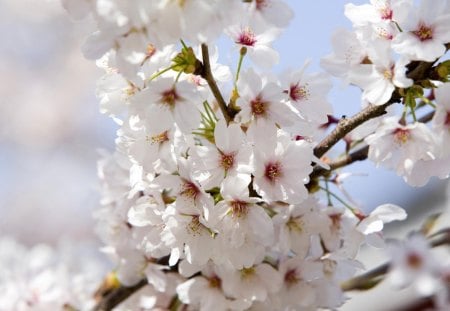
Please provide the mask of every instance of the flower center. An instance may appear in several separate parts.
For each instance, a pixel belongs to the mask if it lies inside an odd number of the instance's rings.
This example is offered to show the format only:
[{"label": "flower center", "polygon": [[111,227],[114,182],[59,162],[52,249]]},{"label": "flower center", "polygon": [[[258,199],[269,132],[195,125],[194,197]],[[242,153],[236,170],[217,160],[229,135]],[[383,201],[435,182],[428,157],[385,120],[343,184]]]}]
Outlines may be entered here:
[{"label": "flower center", "polygon": [[220,290],[221,286],[221,280],[218,276],[214,275],[214,276],[208,279],[209,283],[209,287],[212,288],[219,288]]},{"label": "flower center", "polygon": [[244,269],[240,270],[241,278],[244,279],[252,277],[255,273],[255,269],[252,267],[248,268],[242,268]]},{"label": "flower center", "polygon": [[392,69],[386,69],[383,71],[383,75],[386,80],[392,80],[393,76],[393,74]]},{"label": "flower center", "polygon": [[286,224],[286,225],[290,231],[296,231],[300,233],[303,232],[303,228],[304,224],[301,218],[302,217],[291,217]]},{"label": "flower center", "polygon": [[394,138],[397,143],[397,144],[401,145],[406,143],[409,140],[410,136],[411,135],[409,130],[405,129],[397,128],[394,132]]},{"label": "flower center", "polygon": [[257,10],[261,10],[268,6],[268,1],[266,0],[258,0],[254,1],[256,2],[256,8]]},{"label": "flower center", "polygon": [[386,29],[381,27],[377,27],[376,30],[377,33],[380,38],[388,40],[392,40],[393,38],[393,34],[391,33]]},{"label": "flower center", "polygon": [[260,97],[259,96],[250,102],[252,114],[256,116],[256,117],[265,115],[266,111],[266,102],[262,101]]},{"label": "flower center", "polygon": [[248,28],[244,29],[242,31],[235,42],[238,44],[240,44],[246,46],[254,46],[257,40],[255,34]]},{"label": "flower center", "polygon": [[414,34],[418,37],[420,41],[424,41],[429,40],[433,38],[433,29],[423,23],[421,23],[420,22],[419,27],[417,30],[413,31],[413,35]]},{"label": "flower center", "polygon": [[171,108],[173,108],[177,100],[180,100],[180,98],[177,93],[174,87],[172,89],[164,91],[165,92],[161,93],[161,97],[160,102],[163,104],[167,105]]},{"label": "flower center", "polygon": [[266,164],[265,171],[265,177],[272,183],[276,182],[282,175],[282,170],[281,163],[277,162],[268,162],[270,163]]},{"label": "flower center", "polygon": [[307,100],[309,97],[310,93],[307,87],[308,86],[307,82],[306,84],[302,86],[297,83],[298,84],[292,85],[290,86],[290,90],[289,94],[291,99],[294,101]]},{"label": "flower center", "polygon": [[239,218],[247,215],[249,206],[247,202],[237,200],[230,203],[230,211],[233,217],[235,217]]},{"label": "flower center", "polygon": [[125,98],[127,98],[131,97],[136,94],[137,91],[139,90],[138,87],[131,83],[130,82],[128,87],[123,89],[124,94]]},{"label": "flower center", "polygon": [[392,20],[393,16],[393,12],[392,9],[386,6],[379,8],[379,14],[380,12],[381,19],[386,20]]},{"label": "flower center", "polygon": [[147,138],[148,141],[151,141],[151,144],[161,144],[164,142],[169,140],[168,133],[168,131],[165,131],[161,133]]},{"label": "flower center", "polygon": [[226,154],[225,154],[221,152],[220,155],[220,166],[226,171],[233,167],[234,163],[234,153]]},{"label": "flower center", "polygon": [[336,230],[339,230],[341,225],[342,214],[338,213],[334,213],[336,214],[330,214],[329,217],[332,223],[332,227]]},{"label": "flower center", "polygon": [[414,269],[419,269],[422,265],[423,261],[421,256],[418,254],[413,252],[409,254],[408,255],[406,260],[408,265],[409,266]]},{"label": "flower center", "polygon": [[287,271],[284,276],[284,281],[288,288],[296,284],[301,280],[297,274],[297,270],[295,269],[291,269]]},{"label": "flower center", "polygon": [[195,235],[201,234],[200,233],[200,232],[202,225],[200,222],[199,217],[198,215],[192,215],[192,217],[191,221],[187,226],[187,230],[190,234]]},{"label": "flower center", "polygon": [[186,197],[191,198],[195,200],[200,192],[199,188],[193,183],[189,181],[185,181],[182,187],[182,189],[180,193],[180,195],[182,195]]}]

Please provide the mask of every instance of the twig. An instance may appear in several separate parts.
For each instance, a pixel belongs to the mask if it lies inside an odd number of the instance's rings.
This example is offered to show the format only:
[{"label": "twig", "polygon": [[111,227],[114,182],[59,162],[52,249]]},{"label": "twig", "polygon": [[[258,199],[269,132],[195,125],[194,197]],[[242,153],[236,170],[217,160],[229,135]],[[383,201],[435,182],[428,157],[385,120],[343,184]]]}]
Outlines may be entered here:
[{"label": "twig", "polygon": [[314,149],[314,155],[320,158],[351,131],[363,123],[369,120],[382,115],[386,113],[385,109],[390,105],[399,100],[400,96],[396,93],[395,93],[389,102],[383,105],[373,105],[369,106],[350,118],[345,118],[341,119],[335,129],[317,145]]},{"label": "twig", "polygon": [[[350,118],[344,118],[340,120],[336,128],[314,148],[314,155],[320,158],[351,131],[363,123],[369,120],[382,115],[386,113],[385,109],[394,103],[398,102],[401,98],[401,97],[397,89],[392,95],[389,101],[383,105],[373,105],[366,108]],[[420,80],[428,76],[432,67],[435,62],[426,62],[416,61],[408,65],[409,70],[407,76],[415,81]]]},{"label": "twig", "polygon": [[218,104],[227,123],[228,124],[232,119],[228,112],[226,103],[218,87],[212,74],[209,57],[208,45],[202,43],[201,47],[202,51],[203,69],[201,75],[207,82]]},{"label": "twig", "polygon": [[111,310],[125,300],[134,293],[149,283],[146,278],[140,280],[137,284],[129,287],[123,286],[122,285],[112,291],[104,297],[99,302],[94,309],[94,311],[109,311]]},{"label": "twig", "polygon": [[[93,310],[94,311],[109,311],[111,310],[143,287],[148,284],[147,278],[144,277],[136,284],[132,286],[127,286],[121,285],[107,292],[100,300]],[[169,256],[165,256],[155,261],[157,262],[155,263],[166,266],[168,264]],[[175,265],[170,267],[167,271],[177,271],[179,265]]]},{"label": "twig", "polygon": [[368,154],[369,146],[366,146],[332,162],[328,163],[330,169],[328,170],[322,167],[318,166],[314,167],[313,171],[310,175],[310,178],[313,179],[327,174],[334,170],[348,165],[353,163],[357,161],[362,161],[367,159]]},{"label": "twig", "polygon": [[[365,290],[371,287],[371,284],[378,283],[383,276],[387,273],[390,267],[390,263],[385,263],[359,276],[353,278],[341,284],[342,291],[361,290]],[[450,244],[450,229],[440,231],[443,234],[435,235],[431,238],[430,245],[432,247],[436,247]]]},{"label": "twig", "polygon": [[[327,174],[332,171],[337,169],[348,165],[358,161],[362,161],[367,159],[368,155],[369,147],[367,144],[366,146],[355,151],[343,157],[329,163],[328,164],[330,168],[329,171],[322,167],[316,166],[313,171],[310,175],[310,178],[313,179]],[[418,121],[424,123],[429,122],[432,118],[434,114],[434,111],[432,111],[421,117]]]}]

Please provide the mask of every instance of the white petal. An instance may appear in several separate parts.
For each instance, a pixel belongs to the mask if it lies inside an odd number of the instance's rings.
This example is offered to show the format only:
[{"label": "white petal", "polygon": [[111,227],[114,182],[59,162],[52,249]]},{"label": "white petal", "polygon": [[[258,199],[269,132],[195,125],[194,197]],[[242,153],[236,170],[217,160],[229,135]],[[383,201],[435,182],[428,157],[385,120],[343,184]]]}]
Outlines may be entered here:
[{"label": "white petal", "polygon": [[361,221],[357,227],[358,230],[364,234],[368,234],[378,232],[382,230],[385,223],[388,223],[397,220],[402,220],[406,219],[407,215],[405,211],[400,207],[396,205],[392,204],[384,204],[377,207],[368,217]]}]

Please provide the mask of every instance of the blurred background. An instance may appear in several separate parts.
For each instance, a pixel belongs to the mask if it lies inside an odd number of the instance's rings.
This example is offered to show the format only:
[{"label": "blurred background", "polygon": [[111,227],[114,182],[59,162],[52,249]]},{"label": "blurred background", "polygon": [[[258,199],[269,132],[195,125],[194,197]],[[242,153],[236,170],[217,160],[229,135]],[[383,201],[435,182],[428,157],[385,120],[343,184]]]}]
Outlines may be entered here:
[{"label": "blurred background", "polygon": [[114,123],[98,113],[98,107],[95,95],[95,83],[101,72],[97,70],[95,64],[84,59],[80,51],[80,45],[93,28],[89,22],[77,23],[70,20],[57,0],[42,1],[28,0],[0,0],[0,33],[2,37],[0,47],[0,236],[11,235],[21,242],[29,245],[41,242],[53,242],[62,237],[69,237],[73,239],[94,239],[92,211],[98,204],[99,197],[96,176],[96,164],[99,148],[113,149],[115,132]]},{"label": "blurred background", "polygon": [[[57,0],[0,0],[0,33],[2,37],[0,47],[0,237],[11,236],[23,244],[32,245],[43,242],[54,244],[61,238],[80,241],[96,241],[92,213],[99,205],[99,187],[96,174],[96,163],[99,157],[98,149],[113,150],[116,126],[111,120],[98,112],[98,104],[95,95],[96,81],[102,73],[93,62],[85,60],[79,49],[85,37],[95,29],[91,21],[72,22]],[[383,203],[395,203],[410,211],[409,220],[404,223],[391,225],[387,233],[395,236],[404,236],[409,229],[418,227],[424,214],[443,210],[447,204],[445,182],[434,180],[422,188],[411,188],[393,173],[380,169],[375,170],[372,164],[366,162],[355,164],[348,169],[355,173],[368,173],[370,176],[356,176],[346,180],[345,186],[366,212]],[[308,72],[320,71],[319,58],[331,52],[330,37],[337,27],[351,28],[343,14],[344,0],[320,0],[304,2],[289,0],[288,2],[295,11],[296,16],[291,25],[276,42],[275,47],[281,54],[281,63],[275,68],[278,73],[290,67],[300,68],[309,57],[312,61]],[[336,80],[335,86],[329,98],[336,110],[336,116],[351,115],[360,109],[359,91],[355,88],[345,88]],[[380,256],[367,252],[362,255],[368,267]],[[349,304],[346,310],[357,310],[356,305]],[[359,0],[352,3],[359,4],[367,2]]]}]

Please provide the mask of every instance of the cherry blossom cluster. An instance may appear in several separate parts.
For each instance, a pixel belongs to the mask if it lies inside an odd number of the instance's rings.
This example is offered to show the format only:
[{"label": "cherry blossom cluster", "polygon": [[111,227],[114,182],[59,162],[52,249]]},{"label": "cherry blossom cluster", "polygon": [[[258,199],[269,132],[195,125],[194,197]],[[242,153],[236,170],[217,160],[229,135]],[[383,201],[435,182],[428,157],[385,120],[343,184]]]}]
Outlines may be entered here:
[{"label": "cherry blossom cluster", "polygon": [[[361,88],[363,106],[387,104],[393,97],[403,96],[403,110],[401,116],[391,111],[390,117],[383,117],[359,129],[351,139],[358,140],[363,139],[370,146],[368,158],[378,165],[394,171],[409,184],[415,186],[422,186],[427,183],[430,177],[448,178],[450,171],[450,149],[448,149],[450,126],[449,86],[440,82],[446,82],[448,63],[444,62],[436,66],[436,71],[427,79],[413,81],[406,73],[420,61],[435,63],[446,53],[450,39],[450,3],[445,0],[422,0],[418,6],[411,0],[392,1],[388,0],[370,0],[371,4],[358,5],[350,4],[345,5],[345,14],[352,21],[354,31],[340,30],[335,33],[333,40],[334,53],[322,59],[322,65],[331,74]],[[426,126],[419,117],[419,113],[431,110],[435,111],[431,126]]]},{"label": "cherry blossom cluster", "polygon": [[413,286],[417,293],[422,297],[430,297],[433,299],[435,308],[439,310],[445,310],[448,306],[450,300],[448,288],[450,281],[450,263],[447,256],[432,250],[429,242],[426,238],[423,233],[415,232],[408,236],[406,240],[402,241],[396,240],[390,241],[388,249],[391,259],[391,264],[388,279],[393,286],[401,289]]},{"label": "cherry blossom cluster", "polygon": [[[151,286],[143,296],[151,299],[133,299],[134,303],[149,310],[167,307],[172,297],[178,296],[181,302],[199,310],[269,310],[335,308],[346,300],[339,284],[351,277],[363,267],[355,258],[360,245],[366,243],[378,247],[383,247],[383,240],[380,234],[384,223],[406,219],[406,214],[401,208],[391,205],[381,205],[366,217],[358,218],[345,207],[333,207],[322,204],[312,195],[297,204],[290,204],[280,201],[268,203],[257,196],[250,196],[248,191],[249,177],[237,176],[223,180],[220,190],[221,200],[214,204],[215,198],[188,176],[159,175],[174,186],[165,193],[158,191],[161,185],[150,182],[139,194],[131,194],[129,182],[122,177],[128,176],[133,164],[125,155],[116,152],[101,162],[101,174],[104,178],[104,193],[109,199],[98,213],[100,234],[110,249],[106,250],[117,260],[117,277],[124,285],[133,285],[145,277]],[[194,186],[200,191],[192,197]],[[178,194],[172,198],[172,191]],[[115,193],[115,198],[108,195]]]},{"label": "cherry blossom cluster", "polygon": [[[320,188],[318,181],[309,177],[317,168],[330,169],[325,160],[317,158],[314,151],[322,138],[324,125],[330,125],[332,109],[326,98],[332,84],[326,73],[307,73],[307,65],[279,76],[264,71],[277,62],[278,55],[271,45],[294,15],[287,5],[277,0],[185,1],[63,0],[65,6],[75,18],[91,14],[99,29],[88,38],[83,49],[106,72],[97,85],[101,111],[111,116],[119,126],[115,152],[105,155],[98,165],[102,186],[102,208],[97,212],[98,232],[106,246],[104,250],[115,261],[117,278],[125,287],[148,282],[142,293],[126,303],[148,310],[162,308],[174,310],[182,304],[191,310],[312,310],[319,308],[336,308],[346,300],[340,284],[364,267],[355,259],[361,244],[383,247],[381,231],[384,223],[406,219],[404,210],[392,204],[381,205],[367,215],[343,202],[326,188]],[[447,63],[433,65],[446,51],[446,44],[450,39],[450,7],[446,1],[424,0],[416,7],[412,1],[374,1],[364,6],[346,5],[346,14],[354,24],[354,31],[339,31],[333,39],[335,53],[322,59],[322,66],[332,74],[361,88],[364,107],[402,103],[404,108],[399,118],[394,110],[351,133],[350,149],[362,141],[369,145],[368,158],[380,165],[394,170],[410,184],[423,185],[431,176],[448,177],[450,170],[450,150],[444,147],[450,138],[450,90],[446,81],[450,67]],[[234,44],[239,58],[236,69],[221,64],[216,40],[223,35]],[[433,114],[431,127],[416,118],[416,112],[425,111],[427,105]],[[428,63],[427,71],[412,77],[412,70]],[[242,65],[248,56],[257,69]]]},{"label": "cherry blossom cluster", "polygon": [[249,55],[254,61],[263,66],[269,67],[277,61],[278,53],[270,47],[272,42],[280,32],[281,28],[287,26],[293,15],[291,9],[281,0],[262,1],[242,0],[220,1],[221,0],[201,1],[178,0],[174,1],[152,1],[140,0],[131,2],[122,0],[61,0],[64,6],[74,18],[82,18],[89,14],[93,16],[99,29],[86,40],[82,50],[87,58],[98,59],[107,52],[114,54],[116,60],[115,65],[122,75],[128,79],[133,80],[137,72],[146,73],[150,72],[154,69],[144,65],[156,51],[161,51],[182,39],[195,44],[205,43],[209,44],[214,43],[217,38],[225,32],[236,42],[249,47]]},{"label": "cherry blossom cluster", "polygon": [[0,242],[0,292],[0,311],[7,311],[15,310],[19,311],[38,310],[62,310],[63,306],[75,308],[79,310],[91,310],[95,305],[94,294],[105,272],[105,264],[84,245],[63,244],[56,249],[42,244],[28,248],[7,237],[1,237]]}]

